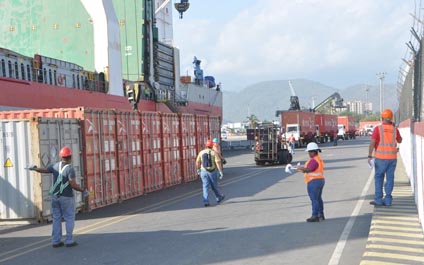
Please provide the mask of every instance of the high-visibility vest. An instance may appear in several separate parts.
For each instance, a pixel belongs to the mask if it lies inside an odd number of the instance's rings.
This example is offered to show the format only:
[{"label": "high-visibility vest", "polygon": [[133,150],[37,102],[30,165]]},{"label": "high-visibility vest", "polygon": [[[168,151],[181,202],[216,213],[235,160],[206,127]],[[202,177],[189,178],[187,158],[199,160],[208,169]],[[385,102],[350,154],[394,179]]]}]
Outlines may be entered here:
[{"label": "high-visibility vest", "polygon": [[[49,191],[49,195],[58,196],[59,196],[62,194],[64,189],[68,186],[70,185],[69,180],[64,183],[63,182],[63,174],[62,174],[65,169],[65,168],[69,166],[69,164],[66,164],[62,169],[62,162],[60,162],[59,165],[59,174],[56,181],[51,187]],[[59,187],[59,190],[55,192],[56,187],[60,186]]]},{"label": "high-visibility vest", "polygon": [[391,124],[383,124],[379,126],[380,141],[375,151],[375,158],[388,160],[389,159],[397,159],[397,151],[396,134],[397,132],[396,127]]},{"label": "high-visibility vest", "polygon": [[318,168],[311,172],[307,173],[304,174],[305,183],[309,183],[311,181],[315,179],[324,179],[324,164],[320,156],[318,155],[309,160],[305,163],[305,167],[307,167],[309,163],[312,159],[315,159],[318,164]]}]

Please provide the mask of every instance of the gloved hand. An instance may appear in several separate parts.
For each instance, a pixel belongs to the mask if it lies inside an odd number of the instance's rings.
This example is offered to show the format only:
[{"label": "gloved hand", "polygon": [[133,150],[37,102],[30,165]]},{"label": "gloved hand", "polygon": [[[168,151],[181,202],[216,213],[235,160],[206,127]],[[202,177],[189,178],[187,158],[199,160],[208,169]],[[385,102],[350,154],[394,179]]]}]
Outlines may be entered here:
[{"label": "gloved hand", "polygon": [[84,189],[84,191],[82,193],[83,198],[87,198],[89,195],[89,193],[87,189]]},{"label": "gloved hand", "polygon": [[222,171],[220,171],[219,174],[219,179],[223,179],[224,176]]},{"label": "gloved hand", "polygon": [[197,172],[197,173],[200,177],[201,171],[201,169],[198,169]]}]

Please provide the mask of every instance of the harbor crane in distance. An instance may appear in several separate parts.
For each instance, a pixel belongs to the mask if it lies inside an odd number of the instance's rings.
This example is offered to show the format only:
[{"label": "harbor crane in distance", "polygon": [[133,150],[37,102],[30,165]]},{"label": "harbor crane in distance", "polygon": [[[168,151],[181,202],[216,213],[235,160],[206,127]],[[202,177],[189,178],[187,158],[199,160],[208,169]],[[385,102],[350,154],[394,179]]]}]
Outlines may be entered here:
[{"label": "harbor crane in distance", "polygon": [[313,112],[318,112],[329,103],[333,101],[333,99],[335,104],[334,104],[333,108],[344,108],[343,103],[343,98],[341,98],[340,94],[336,92],[334,93],[325,99],[320,103],[316,106],[314,107]]},{"label": "harbor crane in distance", "polygon": [[291,94],[292,94],[290,98],[290,106],[288,110],[290,111],[295,110],[300,110],[300,106],[298,97],[295,92],[294,88],[291,81],[289,80],[288,82],[290,90],[291,90]]}]

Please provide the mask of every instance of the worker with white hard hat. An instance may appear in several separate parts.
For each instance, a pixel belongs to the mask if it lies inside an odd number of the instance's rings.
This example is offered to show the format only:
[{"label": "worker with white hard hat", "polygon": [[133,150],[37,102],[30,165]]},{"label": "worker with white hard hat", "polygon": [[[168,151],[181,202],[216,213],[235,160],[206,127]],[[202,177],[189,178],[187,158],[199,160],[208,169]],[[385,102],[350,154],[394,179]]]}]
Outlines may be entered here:
[{"label": "worker with white hard hat", "polygon": [[296,167],[297,170],[304,173],[305,183],[307,183],[307,189],[312,205],[312,216],[305,221],[310,222],[317,222],[325,220],[324,213],[324,207],[322,197],[322,192],[325,184],[324,171],[324,164],[321,158],[318,153],[322,151],[315,142],[312,142],[307,145],[306,151],[308,152],[310,159],[306,162],[304,166],[300,166],[300,165]]}]

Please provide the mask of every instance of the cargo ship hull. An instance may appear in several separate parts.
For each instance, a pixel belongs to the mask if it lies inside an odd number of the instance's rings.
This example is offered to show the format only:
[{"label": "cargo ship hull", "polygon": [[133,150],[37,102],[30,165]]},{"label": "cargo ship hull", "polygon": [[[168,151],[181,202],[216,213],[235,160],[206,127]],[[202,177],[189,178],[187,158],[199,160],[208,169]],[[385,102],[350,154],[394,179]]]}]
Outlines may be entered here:
[{"label": "cargo ship hull", "polygon": [[[92,108],[105,108],[123,110],[131,110],[132,107],[127,98],[122,96],[109,95],[104,93],[73,89],[61,87],[40,83],[0,77],[0,89],[1,93],[0,100],[0,110],[27,109],[69,108],[84,106]],[[187,101],[185,105],[178,106],[178,112],[185,113],[209,115],[222,117],[222,107],[218,105]],[[172,112],[168,106],[164,103],[157,102],[150,100],[141,99],[137,109],[140,111],[149,111]],[[206,87],[201,89],[207,92]]]}]

